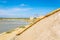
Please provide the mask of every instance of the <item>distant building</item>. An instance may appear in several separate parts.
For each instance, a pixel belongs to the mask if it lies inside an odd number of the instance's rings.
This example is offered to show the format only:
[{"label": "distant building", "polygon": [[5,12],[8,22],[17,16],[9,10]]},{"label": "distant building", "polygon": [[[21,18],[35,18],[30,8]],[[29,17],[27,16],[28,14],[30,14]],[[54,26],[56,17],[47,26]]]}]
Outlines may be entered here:
[{"label": "distant building", "polygon": [[30,23],[32,23],[34,19],[34,17],[30,17]]},{"label": "distant building", "polygon": [[33,20],[34,18],[35,17],[30,17],[30,20]]}]

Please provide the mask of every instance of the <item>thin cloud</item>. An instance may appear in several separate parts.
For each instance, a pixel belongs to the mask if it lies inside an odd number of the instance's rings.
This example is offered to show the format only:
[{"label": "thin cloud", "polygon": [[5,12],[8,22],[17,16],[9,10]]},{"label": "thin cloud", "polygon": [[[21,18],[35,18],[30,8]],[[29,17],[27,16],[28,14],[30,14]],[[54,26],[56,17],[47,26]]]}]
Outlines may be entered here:
[{"label": "thin cloud", "polygon": [[25,4],[20,4],[20,6],[28,6]]},{"label": "thin cloud", "polygon": [[0,17],[1,15],[4,16],[8,16],[6,17],[10,16],[8,17],[14,16],[12,17],[17,17],[18,14],[20,16],[24,11],[25,13],[31,10],[33,9],[31,8],[10,8],[8,9],[0,9]]},{"label": "thin cloud", "polygon": [[31,8],[10,8],[12,9],[7,9],[7,10],[12,12],[16,12],[21,11],[19,12],[24,11],[28,11],[33,9]]}]

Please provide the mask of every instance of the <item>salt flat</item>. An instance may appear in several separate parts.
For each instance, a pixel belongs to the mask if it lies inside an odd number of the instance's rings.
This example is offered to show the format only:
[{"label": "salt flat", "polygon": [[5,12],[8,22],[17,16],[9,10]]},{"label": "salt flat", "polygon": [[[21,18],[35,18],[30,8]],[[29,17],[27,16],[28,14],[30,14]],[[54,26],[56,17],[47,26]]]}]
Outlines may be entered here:
[{"label": "salt flat", "polygon": [[[10,33],[6,34],[1,34],[0,36],[0,40],[60,40],[60,9],[59,9],[55,11],[50,13],[50,14],[47,15],[40,19],[39,17],[37,21],[36,19],[36,22],[35,22],[30,25],[27,25],[29,26],[25,28],[20,30],[19,28],[16,30]],[[17,35],[18,34],[20,35]]]}]

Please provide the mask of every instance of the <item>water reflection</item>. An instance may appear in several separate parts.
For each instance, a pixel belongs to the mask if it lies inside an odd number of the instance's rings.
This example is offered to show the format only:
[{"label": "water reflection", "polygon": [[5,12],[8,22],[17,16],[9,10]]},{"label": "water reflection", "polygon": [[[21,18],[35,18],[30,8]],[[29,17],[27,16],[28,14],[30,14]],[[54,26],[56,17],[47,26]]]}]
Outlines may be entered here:
[{"label": "water reflection", "polygon": [[12,30],[18,27],[28,25],[29,23],[25,21],[19,19],[17,20],[11,20],[13,19],[7,20],[9,19],[3,19],[5,20],[0,20],[0,33],[7,31]]}]

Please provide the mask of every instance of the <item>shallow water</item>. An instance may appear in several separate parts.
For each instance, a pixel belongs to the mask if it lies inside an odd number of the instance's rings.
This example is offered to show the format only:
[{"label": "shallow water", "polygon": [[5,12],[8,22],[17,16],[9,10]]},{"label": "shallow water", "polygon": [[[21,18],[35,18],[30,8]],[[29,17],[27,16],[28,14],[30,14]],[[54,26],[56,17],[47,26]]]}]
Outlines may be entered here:
[{"label": "shallow water", "polygon": [[4,32],[15,29],[15,28],[25,25],[23,26],[30,24],[27,22],[19,19],[17,20],[10,20],[12,19],[8,20],[6,19],[4,20],[0,20],[0,33]]}]

